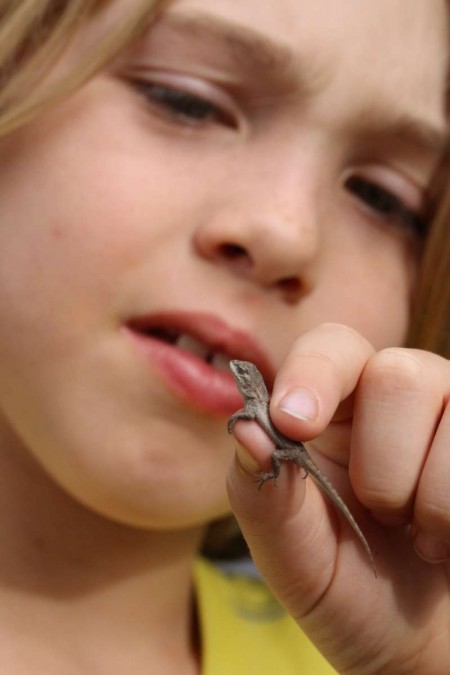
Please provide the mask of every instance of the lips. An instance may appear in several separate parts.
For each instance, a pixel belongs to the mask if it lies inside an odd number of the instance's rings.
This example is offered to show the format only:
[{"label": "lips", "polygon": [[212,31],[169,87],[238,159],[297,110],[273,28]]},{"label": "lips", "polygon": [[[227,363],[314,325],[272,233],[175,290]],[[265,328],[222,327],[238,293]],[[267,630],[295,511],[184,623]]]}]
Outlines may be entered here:
[{"label": "lips", "polygon": [[192,333],[186,332],[179,332],[172,329],[161,329],[163,328],[153,329],[150,328],[142,332],[144,336],[155,338],[184,351],[191,353],[210,365],[219,370],[228,370],[230,357],[220,348],[210,344],[196,337]]},{"label": "lips", "polygon": [[167,388],[187,403],[208,413],[220,415],[229,415],[242,405],[242,400],[229,369],[230,359],[250,360],[256,363],[270,386],[273,379],[273,370],[263,350],[251,336],[244,331],[234,329],[221,319],[211,314],[201,313],[172,312],[134,317],[126,324],[127,332],[150,367]]}]

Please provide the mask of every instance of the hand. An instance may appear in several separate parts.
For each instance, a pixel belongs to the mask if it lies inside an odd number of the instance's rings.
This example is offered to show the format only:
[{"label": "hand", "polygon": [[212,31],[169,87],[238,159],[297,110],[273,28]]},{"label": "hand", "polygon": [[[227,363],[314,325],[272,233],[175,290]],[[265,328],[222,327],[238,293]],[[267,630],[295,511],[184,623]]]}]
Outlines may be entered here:
[{"label": "hand", "polygon": [[231,503],[258,568],[270,587],[335,668],[344,673],[442,674],[450,669],[450,409],[450,363],[430,353],[400,348],[387,349],[377,353],[363,337],[345,326],[325,324],[300,337],[277,375],[269,410],[275,427],[291,438],[306,441],[308,449],[348,505],[373,549],[378,575],[376,579],[365,552],[353,531],[310,478],[305,481],[293,465],[284,465],[277,485],[265,484],[260,492],[255,487],[255,473],[269,469],[272,444],[255,422],[238,422],[234,430],[241,449],[229,475],[228,486]]}]

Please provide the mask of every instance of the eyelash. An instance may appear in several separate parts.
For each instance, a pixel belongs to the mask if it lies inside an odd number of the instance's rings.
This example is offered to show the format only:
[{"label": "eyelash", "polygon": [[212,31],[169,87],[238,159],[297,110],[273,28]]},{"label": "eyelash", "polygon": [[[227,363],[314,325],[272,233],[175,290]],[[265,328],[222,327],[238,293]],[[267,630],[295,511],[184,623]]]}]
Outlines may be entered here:
[{"label": "eyelash", "polygon": [[380,218],[387,220],[392,223],[410,228],[421,236],[425,235],[427,227],[426,219],[422,217],[416,212],[406,206],[402,199],[397,196],[389,190],[365,178],[357,176],[352,176],[345,181],[345,187],[359,199]]},{"label": "eyelash", "polygon": [[[132,84],[148,103],[154,106],[178,123],[194,127],[201,127],[212,124],[217,124],[234,129],[238,127],[238,123],[233,115],[222,107],[212,102],[206,98],[182,89],[155,82],[139,79],[133,79]],[[377,216],[392,223],[407,227],[418,233],[421,237],[425,235],[427,227],[427,222],[413,210],[407,207],[402,200],[389,190],[381,186],[375,182],[359,176],[351,176],[345,182],[345,188],[361,201]]]},{"label": "eyelash", "polygon": [[217,124],[232,128],[237,128],[237,122],[231,113],[206,98],[184,90],[158,83],[142,80],[133,80],[132,84],[145,98],[151,104],[158,108],[179,123],[194,126],[201,126],[207,124]]}]

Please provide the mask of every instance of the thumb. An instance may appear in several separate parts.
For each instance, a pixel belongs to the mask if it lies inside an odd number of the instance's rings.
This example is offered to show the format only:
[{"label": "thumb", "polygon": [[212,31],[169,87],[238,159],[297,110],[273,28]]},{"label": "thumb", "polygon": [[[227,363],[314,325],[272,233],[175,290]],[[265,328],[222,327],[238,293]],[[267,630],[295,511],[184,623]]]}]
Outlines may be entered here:
[{"label": "thumb", "polygon": [[[362,556],[351,532],[312,480],[303,480],[305,473],[291,464],[283,466],[276,485],[271,480],[257,490],[258,473],[270,470],[270,458],[274,445],[256,423],[240,421],[235,426],[236,456],[229,472],[227,485],[230,502],[258,569],[267,583],[282,603],[297,620],[301,621],[325,595],[339,574],[340,569],[352,562],[353,567]],[[345,470],[336,466],[333,478],[337,483],[348,482]],[[361,559],[360,566],[362,576],[366,577],[367,567]],[[340,477],[335,471],[341,471]]]}]

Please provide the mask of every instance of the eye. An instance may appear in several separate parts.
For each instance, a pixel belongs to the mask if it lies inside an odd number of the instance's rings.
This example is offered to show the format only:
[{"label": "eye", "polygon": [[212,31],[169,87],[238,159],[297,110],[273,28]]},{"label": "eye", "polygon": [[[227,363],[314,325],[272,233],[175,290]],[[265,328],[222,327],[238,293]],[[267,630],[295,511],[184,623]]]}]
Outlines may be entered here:
[{"label": "eye", "polygon": [[360,200],[377,215],[381,218],[391,223],[408,227],[415,231],[422,236],[425,234],[427,227],[426,219],[422,217],[414,210],[408,207],[401,198],[389,190],[370,180],[357,176],[350,176],[345,183],[345,188]]},{"label": "eye", "polygon": [[232,128],[236,128],[238,124],[234,115],[222,106],[202,95],[171,85],[139,79],[133,79],[132,84],[151,106],[178,123],[190,125],[195,127],[216,124]]}]

